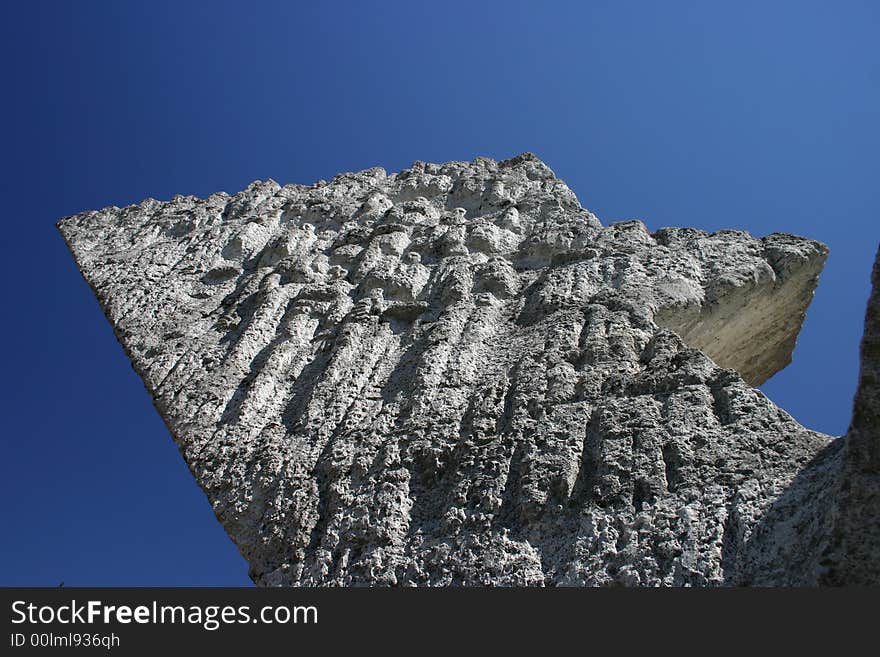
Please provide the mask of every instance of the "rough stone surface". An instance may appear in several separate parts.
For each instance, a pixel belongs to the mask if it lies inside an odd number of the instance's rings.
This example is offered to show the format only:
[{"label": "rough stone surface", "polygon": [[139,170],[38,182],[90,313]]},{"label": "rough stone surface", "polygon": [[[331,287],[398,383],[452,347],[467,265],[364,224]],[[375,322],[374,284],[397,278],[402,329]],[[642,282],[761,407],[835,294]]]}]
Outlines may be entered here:
[{"label": "rough stone surface", "polygon": [[740,571],[742,583],[800,585],[880,585],[880,252],[873,270],[873,290],[869,302],[861,351],[862,363],[851,426],[845,439],[833,441],[814,458],[797,476],[792,484],[768,509],[755,531],[742,563],[748,565]]},{"label": "rough stone surface", "polygon": [[822,557],[819,584],[880,585],[880,252],[878,252],[872,275],[873,290],[869,300],[861,351],[861,369],[852,422],[847,435],[845,450],[840,459],[835,481],[837,505],[833,507],[831,537]]},{"label": "rough stone surface", "polygon": [[[217,516],[251,565],[251,577],[259,585],[698,585],[808,583],[831,577],[832,528],[860,521],[857,513],[839,514],[837,480],[847,451],[851,470],[878,476],[876,364],[866,370],[849,445],[804,428],[753,387],[787,364],[828,249],[814,241],[778,233],[759,240],[744,232],[666,228],[652,234],[638,220],[603,226],[545,164],[530,154],[507,160],[419,164],[392,176],[376,168],[308,186],[257,182],[235,196],[182,197],[62,218],[59,228]],[[864,350],[876,356],[879,330],[875,322]]]}]

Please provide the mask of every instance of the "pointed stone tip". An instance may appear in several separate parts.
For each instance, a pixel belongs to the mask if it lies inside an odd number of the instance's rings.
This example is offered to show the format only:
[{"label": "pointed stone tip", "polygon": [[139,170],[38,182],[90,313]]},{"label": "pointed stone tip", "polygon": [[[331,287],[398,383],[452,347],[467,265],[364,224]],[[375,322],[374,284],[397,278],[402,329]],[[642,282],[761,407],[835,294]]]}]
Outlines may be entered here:
[{"label": "pointed stone tip", "polygon": [[709,255],[702,284],[704,296],[683,304],[676,302],[661,309],[654,318],[657,323],[676,332],[689,345],[706,353],[720,366],[736,370],[750,386],[759,386],[791,363],[793,351],[827,255],[828,248],[819,242],[797,236],[777,233],[758,240],[745,231],[723,230],[712,233],[693,229],[665,228],[653,234],[658,243],[679,250],[695,249],[702,259]]},{"label": "pointed stone tip", "polygon": [[71,231],[70,229],[76,220],[76,215],[66,215],[57,220],[54,225],[56,229],[70,246],[68,241]]}]

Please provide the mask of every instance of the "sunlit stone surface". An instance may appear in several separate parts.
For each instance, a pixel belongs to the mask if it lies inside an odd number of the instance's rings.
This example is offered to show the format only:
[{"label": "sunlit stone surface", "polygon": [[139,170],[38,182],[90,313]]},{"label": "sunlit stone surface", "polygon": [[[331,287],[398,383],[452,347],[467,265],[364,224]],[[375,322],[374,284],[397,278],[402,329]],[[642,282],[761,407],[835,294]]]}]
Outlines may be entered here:
[{"label": "sunlit stone surface", "polygon": [[[235,196],[183,197],[85,213],[60,220],[60,230],[220,521],[251,565],[251,576],[259,585],[561,585],[701,585],[817,583],[846,547],[830,548],[831,527],[860,521],[854,514],[834,520],[843,441],[805,429],[753,387],[787,364],[828,250],[820,243],[787,234],[756,238],[742,232],[666,228],[652,234],[638,220],[603,226],[541,160],[528,153],[509,160],[424,164],[390,175],[378,167],[309,186],[257,182]],[[876,394],[863,392],[863,423],[854,425],[856,440],[876,445]],[[864,458],[877,472],[877,451],[866,448]]]}]

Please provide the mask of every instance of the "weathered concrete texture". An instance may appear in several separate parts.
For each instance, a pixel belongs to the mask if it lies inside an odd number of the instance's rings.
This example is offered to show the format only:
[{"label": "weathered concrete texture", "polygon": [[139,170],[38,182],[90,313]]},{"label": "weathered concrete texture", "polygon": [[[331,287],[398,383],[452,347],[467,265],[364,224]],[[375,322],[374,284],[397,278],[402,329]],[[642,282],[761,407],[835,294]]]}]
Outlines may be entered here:
[{"label": "weathered concrete texture", "polygon": [[[376,168],[308,186],[257,182],[235,196],[181,197],[66,217],[58,226],[218,517],[251,565],[257,584],[711,585],[802,581],[792,563],[815,569],[833,519],[808,512],[811,499],[829,497],[827,481],[839,460],[841,442],[804,428],[752,386],[786,365],[828,249],[816,242],[784,234],[757,239],[744,232],[665,229],[652,234],[637,220],[603,227],[541,160],[527,154],[508,160],[419,164],[392,176]],[[868,392],[862,415],[876,417],[876,394]],[[814,534],[798,535],[798,513]]]}]

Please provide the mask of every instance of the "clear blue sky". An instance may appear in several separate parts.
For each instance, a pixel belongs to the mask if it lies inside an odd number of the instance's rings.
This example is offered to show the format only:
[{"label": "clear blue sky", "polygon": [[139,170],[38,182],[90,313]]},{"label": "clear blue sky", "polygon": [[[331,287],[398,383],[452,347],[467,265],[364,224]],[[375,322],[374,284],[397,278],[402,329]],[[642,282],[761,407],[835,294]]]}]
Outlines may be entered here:
[{"label": "clear blue sky", "polygon": [[59,217],[80,211],[184,194],[234,193],[256,178],[303,183],[377,165],[394,172],[418,161],[507,157],[529,150],[543,158],[605,223],[639,217],[653,229],[677,225],[800,234],[826,242],[832,249],[791,366],[763,386],[768,395],[811,429],[844,434],[851,410],[870,269],[880,236],[880,3],[869,1],[789,1],[395,2],[71,2],[4,2],[2,10],[3,240],[3,356],[0,479],[2,542],[1,585],[249,585],[246,564],[218,525],[53,225]]}]

